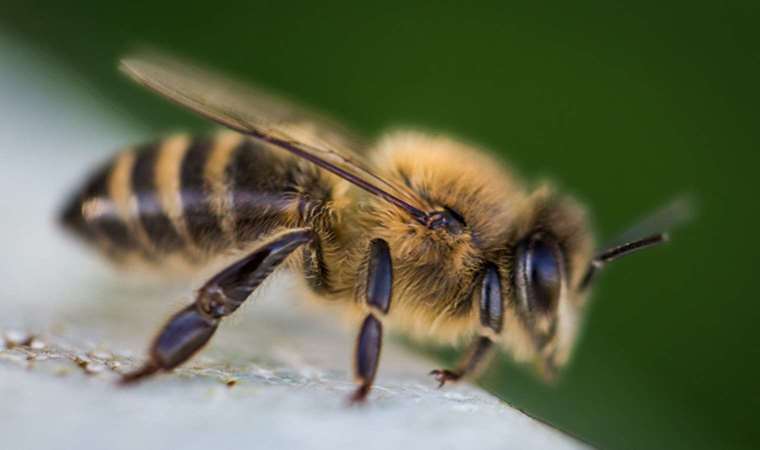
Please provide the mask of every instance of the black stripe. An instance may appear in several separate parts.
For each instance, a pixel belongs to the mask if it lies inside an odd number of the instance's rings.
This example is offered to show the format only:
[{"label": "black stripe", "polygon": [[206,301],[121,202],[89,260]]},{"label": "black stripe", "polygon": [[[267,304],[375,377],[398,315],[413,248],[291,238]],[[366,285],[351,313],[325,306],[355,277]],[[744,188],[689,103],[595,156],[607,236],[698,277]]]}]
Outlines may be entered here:
[{"label": "black stripe", "polygon": [[86,182],[79,189],[66,203],[61,213],[60,218],[61,223],[68,229],[72,231],[80,237],[89,240],[93,240],[96,236],[95,229],[92,223],[85,219],[82,208],[84,203],[95,198],[102,198],[108,200],[107,184],[108,178],[113,162],[109,161],[94,171],[86,178]]},{"label": "black stripe", "polygon": [[213,141],[206,138],[194,140],[184,156],[181,168],[181,193],[184,217],[187,224],[189,234],[199,248],[209,250],[223,248],[228,244],[218,219],[211,208],[210,192],[204,178],[204,169],[213,147]]},{"label": "black stripe", "polygon": [[120,218],[113,203],[113,199],[109,196],[108,189],[109,180],[112,175],[112,171],[117,160],[115,158],[99,170],[93,175],[85,186],[82,191],[80,206],[80,215],[81,213],[81,204],[98,199],[111,206],[110,210],[106,211],[102,214],[87,221],[89,225],[92,235],[98,234],[102,235],[105,239],[117,249],[125,251],[136,249],[139,245],[131,234],[126,224]]},{"label": "black stripe", "polygon": [[270,150],[258,143],[246,139],[235,150],[226,169],[225,175],[233,194],[233,206],[235,217],[235,227],[236,239],[240,242],[250,242],[279,225],[281,225],[294,196],[293,182],[289,182],[289,171],[286,163],[272,154]]},{"label": "black stripe", "polygon": [[182,248],[183,241],[168,216],[162,208],[157,193],[157,186],[155,169],[161,146],[160,143],[153,143],[143,146],[138,150],[136,159],[131,176],[132,188],[137,200],[139,218],[147,235],[158,251],[171,252]]},{"label": "black stripe", "polygon": [[59,218],[61,225],[81,238],[87,241],[92,241],[95,237],[92,229],[83,216],[82,211],[83,196],[82,192],[77,192],[76,195],[71,195],[65,203],[60,213]]}]

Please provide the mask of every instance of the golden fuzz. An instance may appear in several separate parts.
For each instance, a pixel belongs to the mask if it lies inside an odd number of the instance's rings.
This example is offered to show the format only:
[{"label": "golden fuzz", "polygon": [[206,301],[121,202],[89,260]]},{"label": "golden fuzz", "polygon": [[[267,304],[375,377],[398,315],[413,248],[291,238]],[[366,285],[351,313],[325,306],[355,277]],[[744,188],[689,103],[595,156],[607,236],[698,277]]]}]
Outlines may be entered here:
[{"label": "golden fuzz", "polygon": [[[513,286],[513,253],[516,243],[538,229],[556,236],[565,253],[569,282],[559,306],[558,331],[548,345],[561,363],[565,361],[575,337],[583,298],[574,292],[590,259],[593,245],[583,209],[574,201],[557,195],[546,182],[533,189],[498,159],[477,148],[440,135],[430,135],[412,131],[396,131],[383,136],[368,154],[378,176],[417,194],[428,211],[449,209],[462,217],[467,227],[459,234],[443,229],[432,229],[414,220],[404,211],[275,147],[224,131],[209,141],[207,153],[198,152],[201,141],[180,136],[162,140],[155,149],[154,181],[156,205],[182,245],[162,252],[153,242],[157,232],[142,214],[129,178],[136,160],[146,156],[131,149],[116,157],[114,167],[103,175],[109,188],[100,197],[82,198],[82,206],[104,201],[113,205],[112,218],[124,222],[131,241],[101,245],[108,255],[122,261],[144,260],[151,267],[165,267],[184,260],[186,266],[203,267],[237,259],[282,229],[311,225],[320,236],[327,289],[307,295],[343,304],[351,317],[359,317],[367,308],[356,300],[366,288],[367,250],[371,239],[382,238],[390,245],[394,277],[391,313],[382,320],[392,328],[416,338],[442,342],[456,342],[486,333],[521,361],[535,356],[538,350],[528,322],[521,316]],[[480,325],[478,310],[480,275],[486,261],[496,265],[501,278],[504,306],[504,331],[498,335]],[[186,169],[191,150],[207,158],[195,164],[202,169],[201,182],[189,192]],[[296,272],[307,273],[305,252],[294,252],[287,265]],[[189,193],[202,201],[196,207],[205,217],[187,214]],[[255,153],[241,160],[240,147],[246,145]],[[207,221],[211,226],[199,236],[197,227]],[[241,211],[241,201],[254,205]]]}]

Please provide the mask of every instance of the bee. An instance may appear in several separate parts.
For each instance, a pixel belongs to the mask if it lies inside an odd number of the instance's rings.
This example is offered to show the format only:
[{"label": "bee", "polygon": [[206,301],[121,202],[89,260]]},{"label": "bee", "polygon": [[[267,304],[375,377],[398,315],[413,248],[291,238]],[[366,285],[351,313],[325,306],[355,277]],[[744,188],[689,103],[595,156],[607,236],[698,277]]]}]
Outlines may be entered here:
[{"label": "bee", "polygon": [[275,270],[288,269],[301,275],[309,296],[343,306],[359,324],[353,364],[357,387],[350,399],[359,403],[367,397],[377,373],[385,329],[391,329],[440,342],[471,342],[458,367],[431,371],[439,386],[479,373],[495,348],[502,348],[519,361],[534,361],[548,378],[568,362],[595,275],[612,259],[666,241],[666,234],[655,228],[669,226],[677,215],[670,207],[636,228],[621,243],[597,250],[584,206],[545,183],[530,187],[504,164],[477,147],[442,136],[412,131],[394,131],[370,145],[335,122],[252,87],[243,86],[214,72],[164,55],[148,53],[123,58],[119,67],[129,77],[166,98],[228,129],[210,137],[173,136],[123,151],[93,174],[63,210],[62,224],[117,263],[140,261],[155,269],[179,262],[197,270],[221,259],[226,266],[198,289],[194,302],[170,317],[153,341],[145,365],[121,378],[128,384],[181,365],[206,345],[224,319],[234,313]]}]

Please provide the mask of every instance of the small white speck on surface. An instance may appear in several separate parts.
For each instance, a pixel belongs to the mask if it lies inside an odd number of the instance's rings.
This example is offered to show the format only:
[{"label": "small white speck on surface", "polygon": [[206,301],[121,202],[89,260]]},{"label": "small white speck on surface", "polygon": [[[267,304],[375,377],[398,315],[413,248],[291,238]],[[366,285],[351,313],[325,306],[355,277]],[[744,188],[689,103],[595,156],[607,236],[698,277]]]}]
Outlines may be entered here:
[{"label": "small white speck on surface", "polygon": [[[286,277],[275,281],[230,321],[225,321],[209,347],[183,367],[128,388],[116,384],[119,375],[140,366],[151,338],[167,316],[185,304],[201,281],[165,287],[112,273],[95,255],[69,240],[54,225],[54,216],[65,196],[112,149],[136,142],[140,129],[110,112],[117,109],[99,99],[76,77],[8,38],[0,31],[0,56],[5,70],[0,71],[0,192],[14,192],[0,198],[0,209],[13,212],[0,220],[0,239],[5,256],[0,261],[0,405],[2,448],[18,450],[44,449],[163,449],[202,450],[226,448],[306,449],[446,449],[463,448],[576,449],[584,445],[528,417],[477,387],[465,384],[438,389],[427,373],[438,365],[406,350],[390,339],[385,343],[376,386],[363,408],[347,407],[347,397],[354,388],[349,370],[356,330],[343,327],[335,317],[300,308]],[[36,182],[30,184],[29,173],[34,173]]]},{"label": "small white speck on surface", "polygon": [[90,356],[97,359],[102,360],[108,360],[114,357],[113,356],[110,352],[109,352],[105,350],[97,350],[90,353]]},{"label": "small white speck on surface", "polygon": [[107,367],[103,364],[90,362],[86,364],[85,368],[84,368],[87,373],[94,374],[100,373],[106,370]]},{"label": "small white speck on surface", "polygon": [[4,339],[6,347],[14,347],[22,344],[30,340],[31,338],[29,335],[19,330],[10,329],[4,332]]},{"label": "small white speck on surface", "polygon": [[118,361],[109,361],[105,364],[112,370],[117,370],[121,367],[121,363]]},{"label": "small white speck on surface", "polygon": [[45,342],[40,339],[35,337],[31,341],[29,345],[30,349],[35,350],[41,350],[45,348]]}]

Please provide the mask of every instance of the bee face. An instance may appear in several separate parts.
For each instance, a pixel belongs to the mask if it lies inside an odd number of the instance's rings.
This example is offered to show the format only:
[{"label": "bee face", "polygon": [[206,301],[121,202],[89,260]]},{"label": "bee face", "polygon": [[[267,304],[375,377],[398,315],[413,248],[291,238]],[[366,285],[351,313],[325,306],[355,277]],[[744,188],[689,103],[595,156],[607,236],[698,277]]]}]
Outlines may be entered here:
[{"label": "bee face", "polygon": [[582,278],[592,256],[592,241],[584,211],[573,200],[556,198],[546,190],[533,197],[535,214],[523,233],[517,238],[511,249],[511,298],[505,300],[513,303],[514,310],[526,333],[528,345],[543,375],[551,379],[556,369],[567,363],[574,344],[587,293],[582,287]]}]

